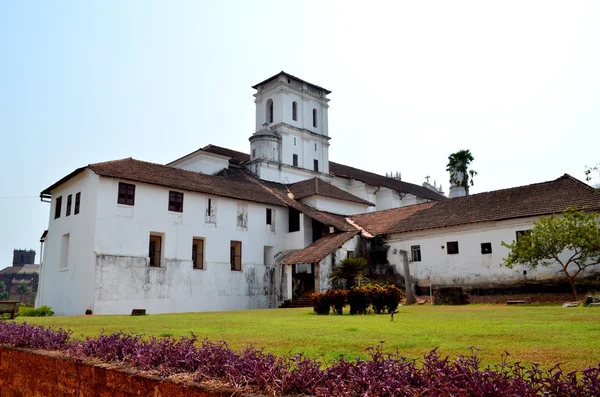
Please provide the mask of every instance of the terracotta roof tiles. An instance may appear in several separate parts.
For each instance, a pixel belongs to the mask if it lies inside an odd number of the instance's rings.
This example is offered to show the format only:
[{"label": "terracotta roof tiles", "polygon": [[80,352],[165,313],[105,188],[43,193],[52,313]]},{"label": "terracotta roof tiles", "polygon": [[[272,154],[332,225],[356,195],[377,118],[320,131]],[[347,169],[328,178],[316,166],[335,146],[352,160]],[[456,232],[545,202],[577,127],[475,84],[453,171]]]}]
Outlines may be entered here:
[{"label": "terracotta roof tiles", "polygon": [[337,187],[331,184],[326,182],[319,178],[316,177],[311,179],[306,180],[287,185],[289,189],[294,195],[295,200],[317,195],[328,197],[341,200],[353,202],[370,206],[374,206],[375,204],[360,198]]},{"label": "terracotta roof tiles", "polygon": [[347,232],[328,235],[317,240],[305,248],[291,255],[281,263],[283,264],[289,264],[312,263],[319,262],[329,254],[339,248],[346,242],[358,234],[358,230]]},{"label": "terracotta roof tiles", "polygon": [[352,222],[373,235],[399,233],[491,221],[546,215],[554,213],[559,213],[572,206],[579,209],[594,210],[600,210],[600,194],[588,185],[566,174],[556,180],[524,186],[483,193],[440,201],[357,215],[350,218]]}]

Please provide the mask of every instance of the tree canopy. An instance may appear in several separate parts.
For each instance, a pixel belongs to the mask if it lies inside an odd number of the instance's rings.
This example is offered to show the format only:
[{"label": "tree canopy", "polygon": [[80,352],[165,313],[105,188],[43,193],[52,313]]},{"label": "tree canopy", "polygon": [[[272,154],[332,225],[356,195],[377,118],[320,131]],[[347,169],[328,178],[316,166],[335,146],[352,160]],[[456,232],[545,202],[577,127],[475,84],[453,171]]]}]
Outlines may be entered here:
[{"label": "tree canopy", "polygon": [[461,150],[448,156],[448,162],[446,170],[450,173],[450,183],[465,189],[466,195],[469,195],[469,187],[474,185],[473,179],[478,173],[474,170],[470,170],[468,169],[471,162],[475,159],[469,150]]},{"label": "tree canopy", "polygon": [[350,257],[352,258],[347,258],[341,261],[339,265],[333,268],[329,277],[332,282],[335,282],[345,280],[347,289],[350,289],[355,283],[356,279],[362,279],[368,268],[368,262],[365,258],[359,257]]},{"label": "tree canopy", "polygon": [[512,268],[517,265],[522,265],[532,269],[542,266],[546,267],[558,263],[572,288],[575,299],[578,299],[575,283],[575,278],[587,268],[600,264],[600,219],[597,213],[569,208],[561,215],[554,214],[548,217],[541,217],[528,232],[521,235],[511,243],[502,242],[502,245],[511,250],[504,262],[505,266]]}]

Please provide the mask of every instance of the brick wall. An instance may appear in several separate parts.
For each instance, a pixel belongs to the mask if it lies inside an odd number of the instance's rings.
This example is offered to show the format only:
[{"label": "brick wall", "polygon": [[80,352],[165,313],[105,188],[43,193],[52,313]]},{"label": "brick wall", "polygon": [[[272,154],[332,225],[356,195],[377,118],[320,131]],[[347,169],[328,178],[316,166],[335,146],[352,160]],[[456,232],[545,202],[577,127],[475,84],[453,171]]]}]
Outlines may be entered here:
[{"label": "brick wall", "polygon": [[58,352],[43,352],[26,349],[12,349],[0,346],[0,397],[18,397],[65,396],[108,397],[148,396],[161,397],[216,397],[245,396],[228,389],[211,389],[198,385],[186,385],[156,378],[138,375],[130,371],[108,368],[101,366],[84,363],[80,361],[65,357]]}]

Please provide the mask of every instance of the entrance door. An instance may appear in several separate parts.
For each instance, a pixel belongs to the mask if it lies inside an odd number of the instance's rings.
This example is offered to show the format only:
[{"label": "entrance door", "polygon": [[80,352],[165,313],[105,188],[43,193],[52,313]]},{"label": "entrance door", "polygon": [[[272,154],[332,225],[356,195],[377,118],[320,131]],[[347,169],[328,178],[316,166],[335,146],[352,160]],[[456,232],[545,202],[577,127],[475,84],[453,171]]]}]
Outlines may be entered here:
[{"label": "entrance door", "polygon": [[294,264],[293,267],[292,277],[293,287],[293,298],[309,293],[315,292],[315,287],[314,272],[315,268],[314,264]]}]

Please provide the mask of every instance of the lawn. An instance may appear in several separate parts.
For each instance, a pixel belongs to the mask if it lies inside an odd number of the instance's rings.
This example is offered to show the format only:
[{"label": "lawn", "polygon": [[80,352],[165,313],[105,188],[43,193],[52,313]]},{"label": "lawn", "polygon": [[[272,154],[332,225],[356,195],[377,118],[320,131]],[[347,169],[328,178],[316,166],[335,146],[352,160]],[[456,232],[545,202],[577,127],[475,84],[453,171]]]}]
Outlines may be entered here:
[{"label": "lawn", "polygon": [[548,306],[469,305],[465,306],[424,306],[402,307],[392,323],[389,315],[341,316],[316,316],[310,308],[254,310],[229,312],[150,315],[141,317],[121,316],[91,316],[36,318],[22,318],[18,320],[48,326],[71,329],[75,337],[101,334],[102,330],[132,332],[147,335],[180,337],[193,334],[213,340],[223,340],[235,349],[251,345],[279,355],[302,352],[311,357],[331,358],[366,356],[364,349],[384,341],[384,350],[391,351],[397,349],[405,356],[418,358],[433,348],[439,347],[440,354],[455,357],[460,354],[468,354],[471,346],[480,349],[479,356],[488,364],[500,361],[500,356],[507,350],[510,354],[509,359],[526,363],[537,362],[547,369],[560,362],[563,369],[581,370],[589,366],[596,366],[600,360],[600,309],[595,308]]}]

